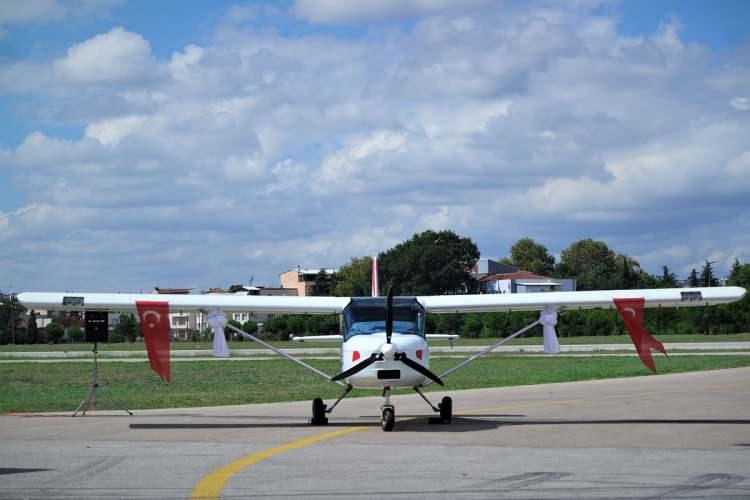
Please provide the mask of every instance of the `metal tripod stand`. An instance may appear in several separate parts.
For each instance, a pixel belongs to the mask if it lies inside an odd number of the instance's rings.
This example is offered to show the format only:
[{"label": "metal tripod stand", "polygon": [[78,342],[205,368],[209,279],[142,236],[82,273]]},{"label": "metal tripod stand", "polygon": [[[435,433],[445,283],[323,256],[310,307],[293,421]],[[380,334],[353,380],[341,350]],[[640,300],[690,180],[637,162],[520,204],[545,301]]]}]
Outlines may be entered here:
[{"label": "metal tripod stand", "polygon": [[[100,385],[99,386],[98,369],[98,344],[95,340],[93,351],[93,358],[94,362],[92,374],[92,383],[87,395],[71,416],[74,417],[80,412],[83,417],[89,409],[96,410],[96,398]],[[122,410],[132,416],[134,414],[117,400],[114,400]]]}]

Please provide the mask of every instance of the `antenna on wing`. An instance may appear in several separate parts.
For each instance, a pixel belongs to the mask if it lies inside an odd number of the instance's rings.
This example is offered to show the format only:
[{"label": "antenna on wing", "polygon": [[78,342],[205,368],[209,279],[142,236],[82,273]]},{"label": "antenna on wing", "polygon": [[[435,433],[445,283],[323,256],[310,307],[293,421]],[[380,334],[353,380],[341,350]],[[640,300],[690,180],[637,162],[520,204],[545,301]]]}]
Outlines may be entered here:
[{"label": "antenna on wing", "polygon": [[379,296],[379,278],[378,271],[377,256],[372,256],[372,296],[375,297]]}]

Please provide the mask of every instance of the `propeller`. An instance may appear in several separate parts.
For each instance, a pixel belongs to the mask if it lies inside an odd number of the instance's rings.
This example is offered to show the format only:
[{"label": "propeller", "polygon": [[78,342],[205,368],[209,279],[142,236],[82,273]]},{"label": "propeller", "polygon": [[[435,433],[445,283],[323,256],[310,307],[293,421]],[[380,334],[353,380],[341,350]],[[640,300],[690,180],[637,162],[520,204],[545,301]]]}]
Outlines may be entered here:
[{"label": "propeller", "polygon": [[442,386],[445,385],[440,378],[428,369],[419,363],[411,359],[404,353],[396,353],[394,359],[403,363],[414,370],[429,378],[438,384]]},{"label": "propeller", "polygon": [[344,379],[349,377],[357,373],[366,368],[372,364],[377,361],[383,360],[383,353],[372,353],[370,357],[366,359],[346,370],[331,378],[331,381],[336,381]]},{"label": "propeller", "polygon": [[[349,377],[365,369],[377,361],[384,361],[387,351],[389,358],[394,349],[391,342],[393,330],[393,288],[389,287],[387,294],[385,310],[385,322],[386,344],[389,347],[381,346],[381,353],[372,353],[370,357],[331,378],[332,381],[338,381]],[[440,385],[444,385],[441,379],[428,369],[419,363],[411,359],[404,353],[397,352],[392,354],[395,361],[399,361],[416,371],[427,377]]]}]

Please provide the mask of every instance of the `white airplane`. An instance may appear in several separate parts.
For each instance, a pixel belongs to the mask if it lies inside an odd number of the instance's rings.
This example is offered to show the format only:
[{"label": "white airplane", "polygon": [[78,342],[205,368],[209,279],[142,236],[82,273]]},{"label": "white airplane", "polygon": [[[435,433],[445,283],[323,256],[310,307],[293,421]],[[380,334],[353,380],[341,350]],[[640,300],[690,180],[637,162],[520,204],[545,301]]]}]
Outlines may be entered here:
[{"label": "white airplane", "polygon": [[[641,308],[700,306],[728,303],[739,300],[745,295],[745,289],[740,287],[652,289],[512,294],[457,295],[394,297],[390,290],[386,298],[378,296],[377,270],[373,269],[373,297],[295,297],[273,296],[115,294],[107,293],[46,293],[26,292],[18,295],[18,301],[29,309],[96,311],[139,311],[148,347],[149,327],[154,328],[166,311],[221,311],[221,318],[227,312],[259,312],[279,314],[341,314],[341,335],[294,338],[298,341],[341,341],[341,372],[333,377],[229,324],[228,327],[329,380],[345,387],[343,394],[328,408],[320,398],[313,399],[311,424],[324,426],[328,421],[327,416],[354,387],[382,390],[384,402],[381,408],[381,422],[383,430],[392,431],[395,424],[395,409],[389,398],[394,388],[411,388],[419,394],[439,417],[431,418],[430,423],[450,423],[452,416],[452,399],[446,395],[438,406],[430,402],[420,389],[433,382],[443,385],[442,379],[453,372],[544,321],[542,318],[475,354],[441,374],[434,374],[429,367],[429,348],[427,340],[453,338],[458,336],[425,334],[426,313],[442,313],[542,311],[552,315],[552,326],[556,321],[556,313],[563,310],[619,307],[630,331],[632,321],[640,322],[643,338],[631,333],[638,352],[647,365],[654,369],[649,350],[654,348],[666,353],[661,345],[642,329],[642,312]],[[615,303],[622,300],[636,303],[636,308]],[[168,309],[147,309],[157,302]]]}]

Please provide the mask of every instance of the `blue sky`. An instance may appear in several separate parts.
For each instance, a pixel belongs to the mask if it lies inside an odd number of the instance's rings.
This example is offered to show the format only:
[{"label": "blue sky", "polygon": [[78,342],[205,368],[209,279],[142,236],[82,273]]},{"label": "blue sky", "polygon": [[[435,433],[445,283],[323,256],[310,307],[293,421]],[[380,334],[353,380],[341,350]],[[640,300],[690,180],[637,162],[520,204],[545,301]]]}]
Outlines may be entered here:
[{"label": "blue sky", "polygon": [[476,239],[485,257],[502,257],[517,238],[532,236],[557,254],[576,239],[592,237],[636,258],[652,273],[666,263],[681,276],[708,258],[725,270],[735,258],[750,260],[750,211],[747,204],[750,178],[750,56],[747,1],[586,2],[392,1],[344,3],[319,0],[235,3],[223,2],[41,0],[0,5],[0,288],[39,289],[135,290],[161,286],[225,286],[252,274],[261,284],[277,285],[277,274],[296,265],[336,267],[352,257],[379,252],[421,230],[446,228]]}]

